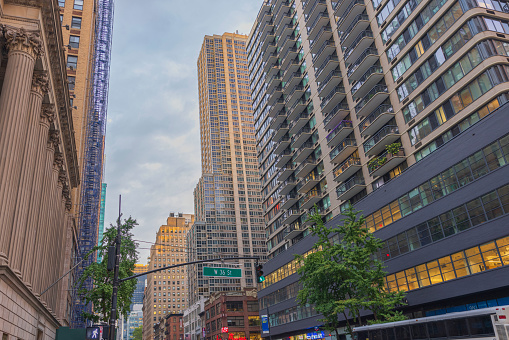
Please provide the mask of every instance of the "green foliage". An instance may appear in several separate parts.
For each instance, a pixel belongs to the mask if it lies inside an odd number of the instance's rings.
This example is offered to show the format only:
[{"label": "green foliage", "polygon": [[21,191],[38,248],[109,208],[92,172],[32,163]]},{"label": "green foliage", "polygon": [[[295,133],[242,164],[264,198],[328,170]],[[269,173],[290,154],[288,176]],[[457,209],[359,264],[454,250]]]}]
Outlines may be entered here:
[{"label": "green foliage", "polygon": [[[87,257],[96,251],[101,254],[103,259],[101,263],[94,262],[85,269],[82,276],[77,280],[78,294],[83,297],[86,303],[92,302],[93,306],[93,313],[83,313],[84,318],[91,320],[95,323],[102,321],[108,322],[111,310],[111,300],[113,289],[113,281],[114,271],[107,272],[108,252],[108,246],[114,246],[117,233],[117,227],[112,225],[104,232],[101,245],[94,247]],[[136,244],[132,239],[133,236],[131,230],[138,224],[135,219],[130,218],[122,222],[121,227],[121,244],[119,274],[120,279],[134,275],[133,271],[138,258],[138,253],[136,250]],[[118,307],[119,315],[122,314],[127,317],[133,294],[136,287],[136,280],[129,280],[120,284],[118,291]],[[93,282],[93,289],[89,290],[84,287],[86,278],[92,278]]]},{"label": "green foliage", "polygon": [[397,142],[385,146],[387,152],[394,155],[398,153],[401,147],[401,143]]},{"label": "green foliage", "polygon": [[132,339],[135,340],[142,340],[142,335],[143,333],[142,326],[138,326],[140,327],[135,328],[133,332],[133,335]]},{"label": "green foliage", "polygon": [[381,166],[385,164],[387,160],[387,159],[385,156],[383,157],[378,158],[378,165]]},{"label": "green foliage", "polygon": [[[313,222],[312,233],[318,237],[318,241],[314,246],[315,251],[304,257],[300,255],[296,256],[303,264],[298,270],[303,288],[298,294],[298,300],[301,305],[312,304],[316,310],[324,316],[323,320],[326,329],[337,332],[338,323],[338,314],[342,314],[347,321],[347,332],[351,335],[353,326],[361,323],[360,314],[362,310],[371,310],[376,321],[399,318],[401,314],[393,311],[394,307],[403,303],[404,292],[387,292],[384,288],[384,279],[386,274],[382,263],[373,256],[382,248],[383,242],[375,237],[364,227],[364,216],[358,217],[359,212],[354,210],[351,206],[342,214],[346,216],[337,227],[326,227],[318,213],[309,218]],[[332,243],[328,237],[339,233],[340,242]]]}]

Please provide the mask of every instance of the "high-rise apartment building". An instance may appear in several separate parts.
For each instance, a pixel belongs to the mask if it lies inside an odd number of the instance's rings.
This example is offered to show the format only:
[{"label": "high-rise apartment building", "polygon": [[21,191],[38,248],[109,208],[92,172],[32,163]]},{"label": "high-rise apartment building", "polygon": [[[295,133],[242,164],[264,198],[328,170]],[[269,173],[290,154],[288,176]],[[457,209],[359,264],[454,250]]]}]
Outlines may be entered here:
[{"label": "high-rise apartment building", "polygon": [[[252,111],[250,96],[246,44],[247,36],[231,33],[224,33],[223,35],[205,36],[198,60],[198,74],[202,169],[202,175],[195,190],[195,212],[197,222],[188,236],[188,255],[190,261],[222,256],[226,257],[239,256],[259,256],[263,261],[265,252],[260,188]],[[190,266],[190,298],[192,303],[196,302],[200,296],[208,296],[213,292],[240,291],[246,287],[255,287],[254,260],[240,260],[242,278],[208,278],[202,276],[203,263]],[[222,264],[207,264],[207,266],[217,266]]]},{"label": "high-rise apartment building", "polygon": [[[312,248],[316,238],[309,235],[307,217],[316,209],[330,223],[339,223],[342,211],[350,205],[363,211],[367,227],[386,244],[380,255],[387,265],[387,288],[407,290],[409,305],[404,311],[417,315],[491,305],[503,303],[505,283],[493,279],[508,272],[503,259],[507,251],[504,224],[507,179],[497,176],[507,172],[507,108],[500,107],[507,102],[509,12],[507,2],[467,0],[370,1],[366,0],[273,0],[263,2],[250,35],[248,46],[251,85],[268,244],[269,260],[264,267],[267,279],[260,287],[261,314],[268,314],[272,339],[306,337],[306,328],[320,325],[314,309],[298,306],[294,301],[297,283],[295,254],[304,254]],[[275,283],[290,276],[283,285]]]},{"label": "high-rise apartment building", "polygon": [[[153,327],[168,314],[181,314],[189,305],[187,282],[187,266],[183,266],[152,273],[147,275],[147,285],[145,291],[143,306],[143,339],[154,339]],[[170,213],[166,225],[162,225],[159,229],[156,236],[155,244],[151,246],[150,256],[147,270],[152,270],[172,265],[183,264],[186,260],[186,234],[194,222],[194,215],[190,214],[174,213]]]}]

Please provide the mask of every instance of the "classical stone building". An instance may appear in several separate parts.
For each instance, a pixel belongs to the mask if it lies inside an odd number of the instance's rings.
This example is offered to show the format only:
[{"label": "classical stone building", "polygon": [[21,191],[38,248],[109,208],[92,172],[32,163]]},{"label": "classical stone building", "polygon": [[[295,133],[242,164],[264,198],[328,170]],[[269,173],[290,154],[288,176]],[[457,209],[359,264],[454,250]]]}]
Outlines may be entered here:
[{"label": "classical stone building", "polygon": [[66,279],[47,289],[71,267],[70,261],[75,251],[75,224],[71,214],[72,191],[79,183],[79,174],[72,115],[65,71],[66,67],[58,5],[56,1],[46,0],[0,0],[0,97],[0,311],[0,336],[4,339],[54,339],[57,327],[68,324],[67,311],[70,301]]}]

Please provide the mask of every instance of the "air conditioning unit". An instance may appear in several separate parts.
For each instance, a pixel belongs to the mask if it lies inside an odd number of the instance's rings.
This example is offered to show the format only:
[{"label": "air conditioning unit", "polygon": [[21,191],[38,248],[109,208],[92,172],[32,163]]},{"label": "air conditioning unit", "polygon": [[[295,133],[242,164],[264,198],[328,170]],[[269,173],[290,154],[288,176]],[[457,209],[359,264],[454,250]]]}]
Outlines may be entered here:
[{"label": "air conditioning unit", "polygon": [[494,327],[496,338],[498,340],[509,340],[509,312],[508,308],[504,307],[500,307],[496,309],[496,314],[491,316]]}]

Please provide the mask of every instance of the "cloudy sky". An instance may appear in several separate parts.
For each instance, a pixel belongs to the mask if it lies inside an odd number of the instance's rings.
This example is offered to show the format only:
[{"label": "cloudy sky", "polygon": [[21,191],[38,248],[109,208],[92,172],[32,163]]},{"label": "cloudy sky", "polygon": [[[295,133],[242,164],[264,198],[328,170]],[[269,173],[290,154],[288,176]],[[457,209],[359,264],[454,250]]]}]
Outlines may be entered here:
[{"label": "cloudy sky", "polygon": [[[105,225],[115,221],[118,213],[118,195],[122,194],[122,211],[125,216],[133,216],[140,223],[134,232],[136,239],[154,242],[156,232],[171,212],[193,213],[193,190],[201,174],[197,78],[196,62],[204,36],[238,31],[247,35],[261,5],[261,0],[144,0],[116,0],[110,85],[108,119],[106,143],[106,173],[107,191]],[[140,252],[140,262],[145,263],[150,251],[143,248]],[[139,247],[149,247],[145,243]]]}]

